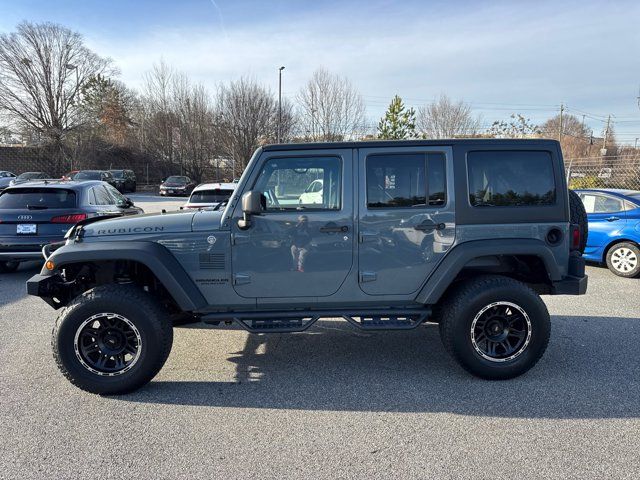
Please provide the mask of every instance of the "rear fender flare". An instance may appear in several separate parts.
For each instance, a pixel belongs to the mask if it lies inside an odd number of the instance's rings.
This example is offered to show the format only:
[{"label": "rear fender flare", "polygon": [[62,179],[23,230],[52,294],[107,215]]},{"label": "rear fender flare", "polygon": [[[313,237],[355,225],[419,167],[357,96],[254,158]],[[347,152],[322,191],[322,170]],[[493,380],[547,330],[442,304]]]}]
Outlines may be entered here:
[{"label": "rear fender flare", "polygon": [[495,239],[493,240],[471,241],[462,243],[453,247],[433,271],[416,297],[416,301],[423,304],[436,304],[447,289],[452,281],[469,262],[480,257],[500,255],[530,255],[539,257],[544,263],[551,282],[558,281],[563,278],[551,249],[543,242],[535,239]]}]

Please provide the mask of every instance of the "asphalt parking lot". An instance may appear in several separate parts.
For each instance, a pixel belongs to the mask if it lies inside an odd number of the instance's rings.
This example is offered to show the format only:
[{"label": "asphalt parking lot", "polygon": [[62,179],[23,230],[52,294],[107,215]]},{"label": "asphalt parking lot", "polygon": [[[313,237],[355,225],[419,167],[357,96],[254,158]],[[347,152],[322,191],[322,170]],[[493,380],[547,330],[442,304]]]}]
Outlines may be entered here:
[{"label": "asphalt parking lot", "polygon": [[[504,382],[486,382],[466,375],[445,353],[433,324],[410,332],[357,332],[344,322],[322,321],[305,334],[254,336],[238,330],[223,331],[191,325],[176,329],[173,350],[163,370],[153,382],[136,393],[115,397],[101,397],[84,393],[70,385],[55,368],[49,343],[55,312],[42,301],[25,295],[24,282],[39,269],[34,263],[23,265],[17,273],[0,277],[0,478],[397,478],[637,478],[640,474],[640,321],[639,280],[618,279],[603,268],[589,266],[590,292],[584,297],[546,297],[554,326],[548,350],[538,365],[523,377]],[[147,211],[177,208],[184,200],[132,194],[132,199]]]}]

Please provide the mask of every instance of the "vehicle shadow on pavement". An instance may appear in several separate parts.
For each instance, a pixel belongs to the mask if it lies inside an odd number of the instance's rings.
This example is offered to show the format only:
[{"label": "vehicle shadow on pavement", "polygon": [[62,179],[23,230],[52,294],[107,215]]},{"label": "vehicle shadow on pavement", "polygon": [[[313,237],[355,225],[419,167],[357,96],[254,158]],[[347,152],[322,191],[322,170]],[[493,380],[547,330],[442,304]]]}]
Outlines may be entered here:
[{"label": "vehicle shadow on pavement", "polygon": [[446,354],[439,340],[437,326],[432,325],[409,332],[384,332],[374,333],[354,331],[347,325],[334,321],[320,322],[309,333],[281,335],[248,335],[242,351],[230,353],[228,360],[236,364],[234,381],[154,381],[138,392],[117,398],[124,401],[166,404],[242,408],[383,412],[447,412],[472,416],[539,418],[627,418],[640,416],[640,387],[638,347],[640,340],[640,318],[625,318],[555,316],[553,320],[553,331],[549,348],[539,364],[525,375],[509,381],[484,381],[466,374]]}]

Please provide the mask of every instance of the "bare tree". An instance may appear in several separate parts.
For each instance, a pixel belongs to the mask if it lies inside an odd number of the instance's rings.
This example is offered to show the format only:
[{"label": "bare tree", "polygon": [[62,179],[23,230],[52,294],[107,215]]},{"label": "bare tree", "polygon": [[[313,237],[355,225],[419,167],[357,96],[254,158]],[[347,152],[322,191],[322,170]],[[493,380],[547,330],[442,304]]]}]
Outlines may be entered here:
[{"label": "bare tree", "polygon": [[88,80],[98,75],[111,75],[115,73],[110,61],[95,54],[84,45],[81,35],[60,25],[49,23],[36,24],[25,22],[18,25],[16,32],[0,34],[0,113],[6,113],[13,124],[22,129],[30,130],[61,149],[66,134],[83,125],[86,119],[82,114],[80,98],[82,89]]},{"label": "bare tree", "polygon": [[169,164],[174,161],[174,135],[177,122],[173,106],[172,91],[172,84],[177,73],[162,60],[159,64],[155,64],[150,72],[145,73],[138,120],[141,145],[149,154]]},{"label": "bare tree", "polygon": [[351,138],[362,132],[364,122],[365,106],[362,97],[347,78],[332,74],[322,67],[315,71],[309,81],[300,91],[297,96],[299,118],[301,134],[306,137],[316,141],[331,141]]},{"label": "bare tree", "polygon": [[[561,121],[559,115],[554,116],[541,125],[540,129],[543,136],[549,138],[556,139],[560,139],[563,155],[567,158],[577,158],[588,157],[593,152],[599,152],[599,146],[593,147],[594,142],[591,130],[579,119],[575,115],[564,114]],[[562,125],[562,133],[559,127]]]},{"label": "bare tree", "polygon": [[174,94],[175,115],[178,126],[175,142],[176,155],[187,174],[198,181],[202,180],[207,170],[213,163],[217,153],[214,138],[214,112],[211,97],[205,88],[201,85],[191,85],[188,79],[183,75],[175,76],[173,88]]},{"label": "bare tree", "polygon": [[[241,78],[240,80],[219,87],[217,99],[217,112],[216,121],[217,139],[223,148],[224,154],[232,160],[233,166],[232,176],[240,175],[257,146],[275,141],[278,117],[278,108],[276,98],[270,91],[251,79]],[[283,102],[281,138],[285,140],[289,138],[293,123],[292,108],[288,102]]]},{"label": "bare tree", "polygon": [[511,114],[508,121],[502,120],[498,121],[494,121],[488,132],[489,136],[500,138],[526,138],[538,136],[540,133],[540,128],[528,118],[520,114]]},{"label": "bare tree", "polygon": [[452,102],[449,97],[443,94],[439,99],[419,109],[417,122],[419,131],[427,138],[440,139],[475,135],[479,129],[481,121],[480,117],[475,117],[472,113],[471,107],[462,101],[456,102]]}]

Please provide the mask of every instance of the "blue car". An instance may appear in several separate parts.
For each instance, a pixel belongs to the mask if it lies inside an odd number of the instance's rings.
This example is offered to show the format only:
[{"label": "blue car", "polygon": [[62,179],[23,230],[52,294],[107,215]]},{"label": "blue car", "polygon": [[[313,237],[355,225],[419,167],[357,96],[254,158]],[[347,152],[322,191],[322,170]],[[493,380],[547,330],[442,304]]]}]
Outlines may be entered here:
[{"label": "blue car", "polygon": [[9,187],[0,193],[0,273],[8,273],[16,270],[20,262],[42,258],[41,250],[45,245],[63,240],[66,232],[76,223],[91,217],[109,215],[127,215],[143,213],[143,210],[137,207],[114,187],[102,181],[88,181],[82,182],[55,180],[37,180]]},{"label": "blue car", "polygon": [[606,264],[613,273],[619,276],[630,278],[640,276],[640,191],[613,189],[586,189],[577,191],[587,211],[589,228],[587,243],[584,256],[587,260]]}]

